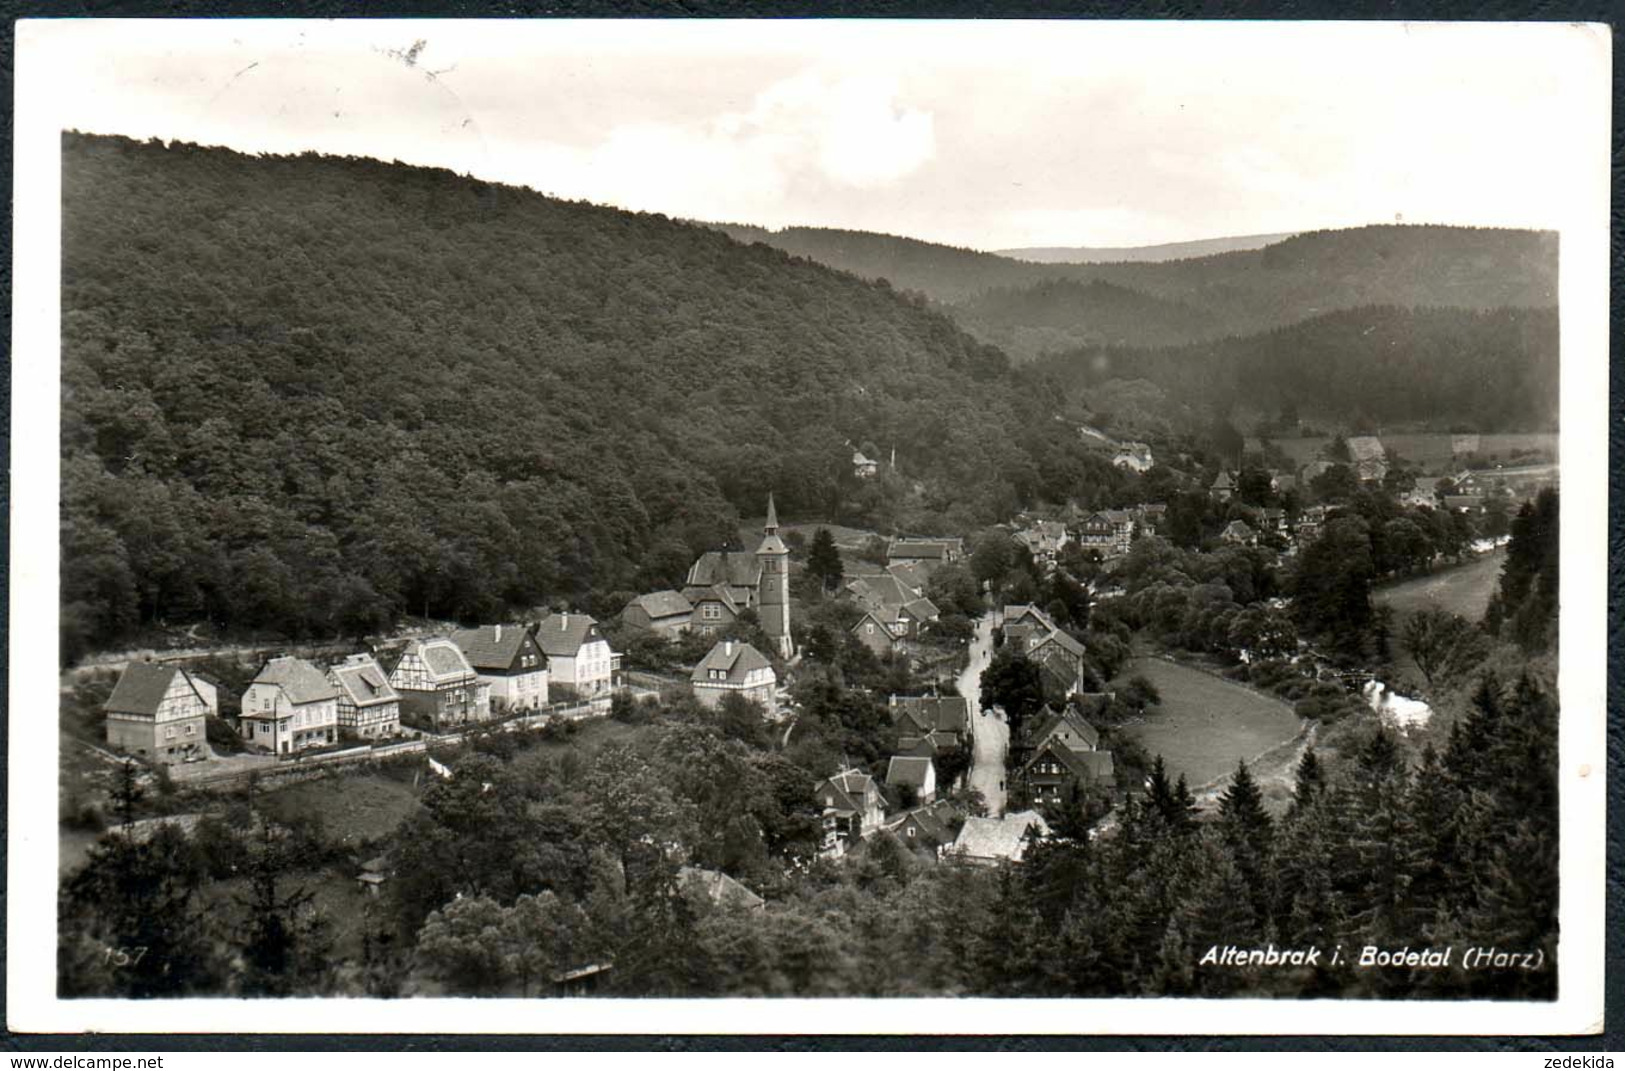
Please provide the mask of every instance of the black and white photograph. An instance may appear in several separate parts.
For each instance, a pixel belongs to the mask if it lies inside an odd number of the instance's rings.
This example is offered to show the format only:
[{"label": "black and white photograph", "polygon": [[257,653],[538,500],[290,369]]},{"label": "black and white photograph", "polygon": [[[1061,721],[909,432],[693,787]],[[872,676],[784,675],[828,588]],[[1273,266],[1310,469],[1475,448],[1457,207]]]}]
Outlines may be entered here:
[{"label": "black and white photograph", "polygon": [[624,999],[641,997],[639,1029],[913,1032],[1582,1032],[1601,1028],[1609,32],[1594,25],[751,20],[89,20],[19,24],[8,960],[13,1028],[185,1031],[627,1031]]}]

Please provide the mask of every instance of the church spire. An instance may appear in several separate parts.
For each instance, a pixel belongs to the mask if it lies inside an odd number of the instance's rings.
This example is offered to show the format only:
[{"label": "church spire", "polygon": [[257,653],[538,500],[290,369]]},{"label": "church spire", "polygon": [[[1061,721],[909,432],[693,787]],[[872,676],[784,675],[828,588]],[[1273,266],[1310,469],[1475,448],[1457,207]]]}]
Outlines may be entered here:
[{"label": "church spire", "polygon": [[775,535],[779,527],[776,515],[776,511],[772,492],[770,490],[768,501],[766,519],[764,527],[764,535]]}]

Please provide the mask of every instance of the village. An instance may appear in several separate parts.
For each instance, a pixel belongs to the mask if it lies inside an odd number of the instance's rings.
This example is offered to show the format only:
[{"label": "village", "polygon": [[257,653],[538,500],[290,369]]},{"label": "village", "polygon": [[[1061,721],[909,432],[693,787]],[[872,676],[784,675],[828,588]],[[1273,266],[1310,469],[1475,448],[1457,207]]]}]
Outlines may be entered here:
[{"label": "village", "polygon": [[[828,624],[845,631],[838,644],[862,648],[917,690],[878,694],[890,723],[875,761],[844,764],[808,786],[819,809],[818,855],[834,861],[871,848],[877,837],[933,860],[979,864],[1018,863],[1032,842],[1087,799],[1090,833],[1110,827],[1114,803],[1146,774],[1148,741],[1122,732],[1124,709],[1140,721],[1159,696],[1145,678],[1107,680],[1124,658],[1092,656],[1089,634],[1129,592],[1122,577],[1132,553],[1169,535],[1170,506],[1161,500],[1093,511],[1071,506],[1045,519],[1031,512],[977,536],[876,536],[848,529],[839,546],[821,524],[781,527],[771,497],[755,548],[706,552],[691,564],[683,587],[637,594],[608,625],[579,610],[553,609],[532,619],[419,633],[321,657],[276,652],[260,662],[239,696],[231,696],[198,660],[152,653],[123,665],[104,704],[105,747],[83,745],[107,764],[135,760],[174,785],[205,794],[327,767],[339,778],[379,760],[419,753],[431,773],[450,778],[451,768],[434,758],[472,734],[536,732],[682,696],[713,712],[745,706],[788,748],[799,727],[795,682],[830,662]],[[1319,458],[1301,467],[1268,467],[1256,451],[1245,466],[1204,471],[1181,458],[1186,471],[1162,483],[1188,512],[1193,496],[1203,508],[1199,551],[1247,550],[1271,573],[1305,551],[1363,488],[1434,523],[1422,569],[1469,549],[1487,553],[1504,541],[1506,516],[1555,474],[1551,465],[1503,469],[1461,466],[1447,475],[1391,477],[1401,466],[1374,436],[1349,438],[1345,463]],[[1372,674],[1351,674],[1295,635],[1277,649],[1255,638],[1232,652],[1242,662],[1287,658],[1314,681],[1365,684]],[[1006,710],[983,676],[997,649],[1030,665],[1040,690],[1033,710]],[[1142,478],[1158,468],[1149,444],[1106,442],[1115,466]],[[1067,586],[1096,609],[1094,624],[1053,599],[1040,606],[1045,583]],[[360,881],[381,883],[390,865],[382,858],[359,862]],[[852,457],[854,477],[872,480],[883,467],[859,450]],[[1284,720],[1301,751],[1306,721]],[[1273,595],[1265,612],[1283,617],[1290,601]],[[1115,761],[1111,741],[1128,741],[1130,762]],[[818,642],[806,644],[810,600]],[[1478,446],[1458,439],[1456,461]],[[826,571],[814,587],[805,578],[814,566]],[[826,553],[808,552],[808,533]]]}]

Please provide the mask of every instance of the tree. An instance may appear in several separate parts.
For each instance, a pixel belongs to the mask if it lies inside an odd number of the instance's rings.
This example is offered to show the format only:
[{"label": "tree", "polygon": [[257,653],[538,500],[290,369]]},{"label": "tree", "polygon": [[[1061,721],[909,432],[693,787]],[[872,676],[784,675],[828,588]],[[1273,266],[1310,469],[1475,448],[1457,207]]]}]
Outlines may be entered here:
[{"label": "tree", "polygon": [[58,926],[60,991],[63,996],[169,997],[220,991],[226,972],[218,957],[199,895],[205,875],[203,865],[182,831],[170,824],[162,824],[149,838],[139,839],[126,832],[105,834],[92,849],[85,865],[66,883]]},{"label": "tree", "polygon": [[1464,618],[1435,607],[1428,607],[1411,613],[1404,621],[1401,634],[1402,643],[1423,674],[1430,687],[1451,659],[1453,652],[1477,631]]},{"label": "tree", "polygon": [[1119,698],[1137,711],[1143,711],[1146,707],[1162,703],[1160,693],[1153,683],[1142,674],[1135,674],[1119,691]]},{"label": "tree", "polygon": [[818,580],[823,591],[828,593],[839,589],[843,578],[843,562],[839,551],[828,528],[820,527],[815,531],[807,556],[806,565],[807,572]]},{"label": "tree", "polygon": [[1026,718],[1038,712],[1046,703],[1041,670],[1012,644],[1006,644],[995,651],[988,666],[982,673],[979,699],[983,709],[1002,708],[1008,719],[1011,737],[1019,739],[1020,730]]}]

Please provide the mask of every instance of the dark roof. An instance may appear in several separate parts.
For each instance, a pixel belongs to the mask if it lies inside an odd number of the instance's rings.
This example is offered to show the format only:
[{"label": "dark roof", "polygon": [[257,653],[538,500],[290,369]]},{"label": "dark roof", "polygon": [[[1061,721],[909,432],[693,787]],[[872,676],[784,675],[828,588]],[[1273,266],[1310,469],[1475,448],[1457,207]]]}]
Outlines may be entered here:
[{"label": "dark roof", "polygon": [[535,633],[537,643],[549,657],[575,657],[583,645],[599,638],[595,626],[595,619],[584,613],[569,612],[561,614],[551,614],[538,623]]},{"label": "dark roof", "polygon": [[896,786],[908,786],[922,790],[932,769],[931,758],[893,755],[889,760],[886,777],[886,784]]},{"label": "dark roof", "polygon": [[718,585],[685,587],[681,594],[694,608],[703,602],[712,601],[720,602],[736,615],[743,609],[727,585],[717,584]]},{"label": "dark roof", "polygon": [[132,661],[125,668],[104,706],[107,711],[155,716],[177,672],[187,677],[184,671],[175,666]]},{"label": "dark roof", "polygon": [[765,668],[771,669],[771,662],[750,644],[737,641],[726,640],[716,643],[703,659],[696,665],[691,675],[691,681],[696,684],[705,683],[709,680],[709,670],[724,670],[730,682],[743,682],[750,672]]},{"label": "dark roof", "polygon": [[687,587],[707,587],[718,584],[726,584],[730,586],[753,588],[759,585],[762,572],[762,562],[753,554],[742,551],[713,551],[702,554],[691,567],[685,583]]},{"label": "dark roof", "polygon": [[462,652],[471,666],[477,669],[507,669],[512,666],[519,654],[529,630],[526,626],[509,624],[484,626],[452,633],[451,639]]},{"label": "dark roof", "polygon": [[1108,751],[1075,751],[1058,742],[1051,742],[1039,748],[1023,767],[1024,772],[1029,770],[1040,761],[1048,757],[1062,764],[1075,776],[1084,781],[1108,780],[1114,777],[1114,763],[1112,753]]},{"label": "dark roof", "polygon": [[656,619],[692,613],[693,605],[682,593],[672,590],[664,590],[638,596],[628,603],[628,608],[635,605],[640,607],[652,619]]},{"label": "dark roof", "polygon": [[817,785],[816,795],[831,794],[835,800],[834,808],[838,811],[858,811],[863,809],[864,800],[868,792],[874,789],[874,781],[870,776],[855,770],[845,770]]},{"label": "dark roof", "polygon": [[329,668],[328,673],[343,695],[356,707],[374,706],[398,701],[399,695],[389,683],[382,669],[371,655],[354,655],[344,662]]},{"label": "dark roof", "polygon": [[920,560],[946,560],[951,553],[962,548],[963,540],[956,538],[901,538],[892,540],[888,546],[887,559]]},{"label": "dark roof", "polygon": [[969,708],[967,699],[957,696],[890,696],[889,704],[894,724],[906,716],[927,733],[934,731],[965,732],[969,727]]},{"label": "dark roof", "polygon": [[339,690],[320,669],[309,662],[293,656],[280,656],[267,661],[251,683],[265,683],[279,686],[290,701],[296,705],[336,698]]}]

